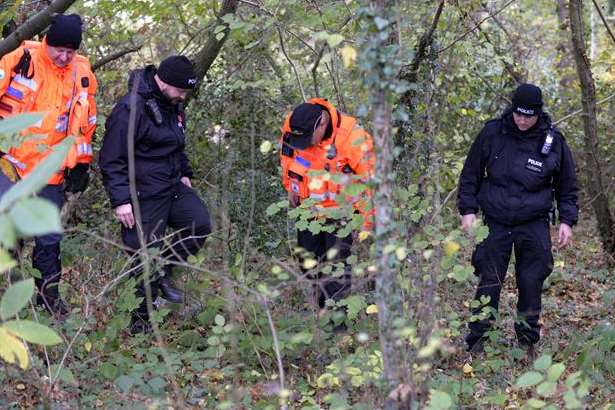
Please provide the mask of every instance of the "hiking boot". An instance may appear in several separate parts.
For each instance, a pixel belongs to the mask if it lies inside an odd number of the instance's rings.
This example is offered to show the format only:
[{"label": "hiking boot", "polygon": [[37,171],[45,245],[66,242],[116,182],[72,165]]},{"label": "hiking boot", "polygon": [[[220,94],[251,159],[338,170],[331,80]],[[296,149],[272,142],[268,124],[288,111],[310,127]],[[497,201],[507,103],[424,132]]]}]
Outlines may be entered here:
[{"label": "hiking boot", "polygon": [[37,294],[36,304],[42,307],[53,316],[60,318],[62,318],[67,315],[70,311],[68,307],[64,301],[59,296],[54,296],[42,294]]},{"label": "hiking boot", "polygon": [[160,291],[163,298],[172,303],[182,303],[184,300],[184,293],[180,290],[174,286],[169,276],[164,276],[158,280],[158,287]]},{"label": "hiking boot", "polygon": [[529,344],[525,345],[520,345],[521,349],[525,350],[526,354],[526,360],[528,364],[533,364],[534,362],[537,358],[538,354],[534,344]]},{"label": "hiking boot", "polygon": [[478,340],[471,345],[468,345],[466,349],[469,352],[475,354],[480,354],[484,353],[484,340],[483,338],[479,338]]},{"label": "hiking boot", "polygon": [[142,315],[137,313],[132,314],[131,322],[129,327],[129,331],[131,335],[143,334],[147,334],[152,331],[152,327],[147,316]]}]

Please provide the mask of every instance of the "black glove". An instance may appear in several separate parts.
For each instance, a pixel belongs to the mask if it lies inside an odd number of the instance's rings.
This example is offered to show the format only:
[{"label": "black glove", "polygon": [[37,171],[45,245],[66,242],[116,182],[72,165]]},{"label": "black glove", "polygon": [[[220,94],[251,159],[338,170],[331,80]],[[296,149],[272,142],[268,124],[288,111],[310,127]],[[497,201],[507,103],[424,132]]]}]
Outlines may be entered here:
[{"label": "black glove", "polygon": [[73,168],[65,170],[65,191],[72,193],[83,192],[87,187],[89,180],[89,164],[79,163]]}]

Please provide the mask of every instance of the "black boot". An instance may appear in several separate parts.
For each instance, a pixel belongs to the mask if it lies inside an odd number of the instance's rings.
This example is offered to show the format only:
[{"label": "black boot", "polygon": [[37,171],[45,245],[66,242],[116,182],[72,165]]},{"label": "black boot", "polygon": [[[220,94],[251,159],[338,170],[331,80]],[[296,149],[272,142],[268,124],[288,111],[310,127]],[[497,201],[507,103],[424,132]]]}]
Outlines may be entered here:
[{"label": "black boot", "polygon": [[41,306],[52,315],[61,318],[68,314],[69,312],[68,306],[64,303],[59,294],[58,287],[58,283],[44,283],[39,288],[36,302],[38,306]]},{"label": "black boot", "polygon": [[149,333],[153,330],[150,322],[147,313],[143,314],[143,312],[135,311],[132,316],[130,326],[130,334],[134,335],[142,333],[145,334]]},{"label": "black boot", "polygon": [[168,274],[163,277],[159,278],[157,282],[158,284],[158,288],[163,298],[172,303],[182,303],[184,300],[184,292],[175,287],[171,280],[170,275]]}]

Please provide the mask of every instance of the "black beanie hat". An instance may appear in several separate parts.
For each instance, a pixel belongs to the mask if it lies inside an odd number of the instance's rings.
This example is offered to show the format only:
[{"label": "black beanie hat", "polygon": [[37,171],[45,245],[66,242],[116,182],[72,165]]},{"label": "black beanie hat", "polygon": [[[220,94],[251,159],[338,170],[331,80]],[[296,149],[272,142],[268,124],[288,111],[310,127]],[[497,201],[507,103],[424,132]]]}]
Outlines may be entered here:
[{"label": "black beanie hat", "polygon": [[321,117],[324,107],[317,104],[303,103],[294,108],[289,123],[291,131],[291,135],[289,137],[289,144],[298,149],[305,149],[312,145],[312,136],[317,122]]},{"label": "black beanie hat", "polygon": [[543,104],[541,89],[535,85],[529,84],[522,84],[516,89],[512,99],[513,105],[513,111],[516,113],[527,116],[534,116],[540,114]]},{"label": "black beanie hat", "polygon": [[193,64],[187,57],[175,55],[167,58],[160,63],[157,72],[159,78],[165,83],[181,89],[195,89],[197,84],[196,76]]},{"label": "black beanie hat", "polygon": [[53,21],[47,33],[46,38],[47,44],[53,47],[63,47],[70,48],[75,50],[79,49],[82,39],[82,21],[80,16],[76,14],[64,15],[61,14],[54,17]]}]

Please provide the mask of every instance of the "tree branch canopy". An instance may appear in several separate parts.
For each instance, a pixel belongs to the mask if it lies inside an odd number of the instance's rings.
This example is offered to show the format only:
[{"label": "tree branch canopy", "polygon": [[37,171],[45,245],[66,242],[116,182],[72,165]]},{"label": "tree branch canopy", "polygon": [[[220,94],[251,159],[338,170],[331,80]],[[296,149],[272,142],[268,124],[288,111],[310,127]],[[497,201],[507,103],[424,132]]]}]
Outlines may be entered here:
[{"label": "tree branch canopy", "polygon": [[65,12],[76,0],[55,0],[50,5],[40,12],[31,17],[14,31],[5,39],[0,42],[0,58],[6,54],[14,50],[24,41],[30,39],[34,36],[41,33],[52,21],[54,14]]}]

